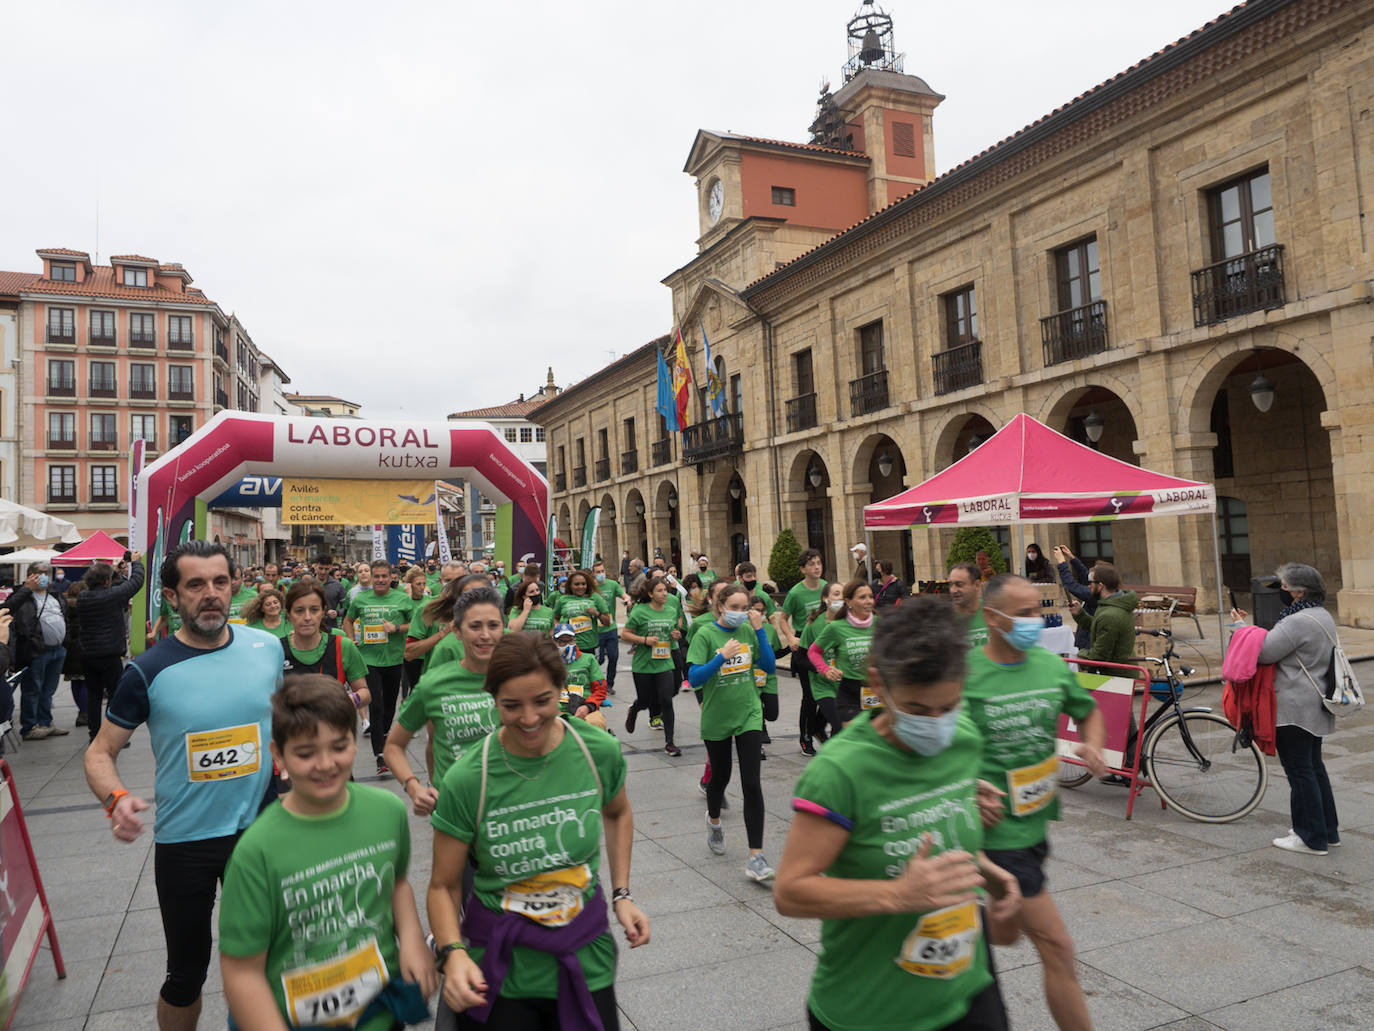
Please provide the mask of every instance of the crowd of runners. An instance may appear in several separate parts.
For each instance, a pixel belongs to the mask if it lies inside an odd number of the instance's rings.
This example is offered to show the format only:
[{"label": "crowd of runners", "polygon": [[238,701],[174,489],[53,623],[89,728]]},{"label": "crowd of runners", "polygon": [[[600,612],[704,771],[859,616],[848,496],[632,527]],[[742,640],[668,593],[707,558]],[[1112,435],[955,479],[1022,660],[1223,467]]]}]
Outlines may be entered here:
[{"label": "crowd of runners", "polygon": [[[385,1031],[437,1016],[437,1028],[618,1028],[614,986],[618,947],[650,944],[650,920],[632,896],[633,782],[617,735],[647,717],[668,756],[681,756],[680,693],[694,696],[707,763],[685,792],[704,796],[703,856],[728,854],[724,794],[737,769],[743,801],[744,876],[771,889],[780,914],[821,920],[821,953],[804,1006],[813,1029],[994,1029],[1008,1026],[992,948],[1027,936],[1041,955],[1047,1004],[1060,1028],[1091,1028],[1068,933],[1045,883],[1049,823],[1058,816],[1056,729],[1061,712],[1078,722],[1083,762],[1102,776],[1105,727],[1092,699],[1060,659],[1039,647],[1039,594],[1027,579],[956,566],[951,597],[887,597],[883,577],[826,581],[819,552],[802,552],[795,586],[779,595],[747,561],[720,576],[703,555],[685,577],[662,560],[609,576],[601,560],[549,583],[538,563],[308,565],[239,569],[220,545],[192,540],[151,571],[164,601],[145,650],[122,670],[85,757],[87,779],[120,842],[141,836],[151,803],[120,779],[119,759],[135,730],[145,725],[155,759],[154,868],[168,955],[157,1015],[161,1029],[195,1029],[214,942],[212,915],[221,884],[217,950],[233,1024],[241,1030],[346,1026]],[[776,867],[764,853],[763,760],[781,744],[806,756],[785,844]],[[411,888],[408,809],[431,825],[432,875]],[[404,793],[354,780],[357,751],[370,745],[376,775]],[[779,711],[779,671],[799,684],[799,709]],[[617,680],[623,641],[631,676]]]}]

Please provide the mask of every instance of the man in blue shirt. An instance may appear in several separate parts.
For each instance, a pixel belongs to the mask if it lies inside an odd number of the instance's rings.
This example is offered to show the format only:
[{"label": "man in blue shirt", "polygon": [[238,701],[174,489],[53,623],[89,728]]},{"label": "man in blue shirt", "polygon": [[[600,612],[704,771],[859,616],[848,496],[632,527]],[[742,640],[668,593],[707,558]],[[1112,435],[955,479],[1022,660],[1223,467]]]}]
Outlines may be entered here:
[{"label": "man in blue shirt", "polygon": [[85,754],[86,781],[105,807],[116,840],[131,842],[143,832],[142,813],[150,804],[124,788],[115,762],[137,726],[146,722],[155,756],[155,878],[168,954],[167,973],[156,1009],[160,1031],[195,1031],[201,1007],[201,992],[211,955],[211,918],[216,889],[238,837],[258,813],[272,786],[270,698],[281,680],[282,659],[279,641],[263,631],[228,624],[231,593],[230,560],[223,546],[194,539],[170,552],[159,571],[164,597],[182,618],[182,627],[137,658],[123,671],[98,734]]}]

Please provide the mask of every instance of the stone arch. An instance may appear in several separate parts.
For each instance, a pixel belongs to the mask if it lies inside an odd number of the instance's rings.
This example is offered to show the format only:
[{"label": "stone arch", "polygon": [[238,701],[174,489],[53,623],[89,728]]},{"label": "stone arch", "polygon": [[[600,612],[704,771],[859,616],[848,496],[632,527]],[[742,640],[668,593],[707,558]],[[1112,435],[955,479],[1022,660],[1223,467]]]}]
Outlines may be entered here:
[{"label": "stone arch", "polygon": [[[1141,396],[1139,389],[1125,382],[1118,376],[1091,371],[1079,374],[1066,381],[1055,381],[1053,385],[1056,389],[1047,394],[1036,417],[1039,421],[1060,432],[1070,411],[1076,406],[1076,400],[1086,391],[1094,387],[1101,388],[1113,394],[1129,407],[1128,398]],[[1132,417],[1139,429],[1141,420],[1132,412]]]},{"label": "stone arch", "polygon": [[[835,564],[838,552],[835,540],[834,498],[842,488],[836,473],[821,452],[808,447],[800,450],[790,462],[786,484],[787,490],[784,513],[802,548],[814,547],[822,552],[827,578],[841,575]],[[819,473],[819,482],[812,485],[810,473],[813,468]]]},{"label": "stone arch", "polygon": [[1218,342],[1202,355],[1188,359],[1193,368],[1178,394],[1176,429],[1194,434],[1209,434],[1212,404],[1219,387],[1251,353],[1270,349],[1283,351],[1305,365],[1321,389],[1327,409],[1337,408],[1339,393],[1336,375],[1323,353],[1314,346],[1303,348],[1303,341],[1285,333],[1274,333],[1262,342],[1255,339],[1255,334],[1248,334]]},{"label": "stone arch", "polygon": [[621,531],[623,546],[629,550],[632,558],[636,557],[648,563],[650,557],[647,531],[649,511],[645,503],[643,496],[638,488],[631,488],[626,495],[624,503],[617,511],[617,521]]},{"label": "stone arch", "polygon": [[931,476],[947,468],[964,455],[955,453],[956,445],[962,437],[971,418],[981,418],[994,433],[1003,427],[1004,422],[1000,414],[986,404],[975,402],[963,406],[947,415],[933,436],[934,442],[931,471]]},{"label": "stone arch", "polygon": [[[863,506],[894,496],[913,484],[909,478],[906,456],[900,445],[889,433],[876,432],[865,438],[856,450],[851,470],[853,526],[863,527]],[[873,553],[870,557],[869,572],[873,572],[872,561],[880,558],[894,561],[896,574],[909,584],[913,580],[915,567],[912,546],[912,532],[908,529],[897,532],[888,532],[872,536]],[[885,464],[888,472],[882,472]]]},{"label": "stone arch", "polygon": [[606,492],[599,501],[601,509],[598,526],[598,548],[607,566],[608,576],[618,576],[619,572],[622,548],[618,531],[617,519],[618,509],[615,499],[611,493]]}]

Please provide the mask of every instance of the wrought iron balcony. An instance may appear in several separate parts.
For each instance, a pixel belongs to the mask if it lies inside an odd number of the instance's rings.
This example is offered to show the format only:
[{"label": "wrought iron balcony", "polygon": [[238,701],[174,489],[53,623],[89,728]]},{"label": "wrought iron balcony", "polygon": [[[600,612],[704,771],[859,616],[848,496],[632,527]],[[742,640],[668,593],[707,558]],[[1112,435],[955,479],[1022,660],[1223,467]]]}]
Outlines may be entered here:
[{"label": "wrought iron balcony", "polygon": [[587,480],[587,472],[585,466],[578,466],[573,468],[572,473],[573,481],[573,488],[585,487]]},{"label": "wrought iron balcony", "polygon": [[135,330],[130,332],[129,337],[129,346],[139,348],[155,348],[157,341],[155,332],[143,332]]},{"label": "wrought iron balcony", "polygon": [[1099,300],[1086,305],[1063,311],[1041,319],[1043,360],[1047,366],[1081,358],[1107,350],[1108,342],[1105,301]]},{"label": "wrought iron balcony", "polygon": [[89,390],[90,396],[94,398],[117,398],[117,390],[116,383],[112,380],[106,380],[92,379],[90,383]]},{"label": "wrought iron balcony", "polygon": [[118,449],[117,441],[112,439],[98,439],[92,438],[89,445],[89,449],[93,451],[113,451]]},{"label": "wrought iron balcony", "polygon": [[70,397],[75,396],[75,389],[74,380],[69,379],[47,380],[46,392],[47,396]]},{"label": "wrought iron balcony", "polygon": [[1283,262],[1283,245],[1277,244],[1222,261],[1191,273],[1195,326],[1200,327],[1217,324],[1227,319],[1255,311],[1277,309],[1286,303],[1285,280]]},{"label": "wrought iron balcony", "polygon": [[77,499],[74,490],[70,491],[65,491],[55,490],[50,486],[48,492],[48,504],[75,504]]},{"label": "wrought iron balcony", "polygon": [[113,347],[117,346],[117,336],[113,333],[106,333],[92,329],[89,340],[89,346],[96,347]]},{"label": "wrought iron balcony", "polygon": [[218,388],[215,392],[215,404],[222,409],[226,409],[229,407],[228,402],[228,397],[227,392]]},{"label": "wrought iron balcony", "polygon": [[981,355],[981,341],[976,340],[933,354],[935,386],[937,394],[946,394],[983,383],[983,373]]},{"label": "wrought iron balcony", "polygon": [[47,444],[47,448],[51,450],[75,450],[76,446],[75,437],[57,436],[48,435]]},{"label": "wrought iron balcony", "polygon": [[562,492],[567,489],[567,477],[565,472],[559,472],[555,474],[554,483],[555,491]]},{"label": "wrought iron balcony", "polygon": [[178,350],[189,351],[194,349],[193,334],[169,333],[168,340],[168,350]]},{"label": "wrought iron balcony", "polygon": [[595,460],[593,468],[594,477],[596,482],[602,482],[610,479],[610,466],[609,457]]},{"label": "wrought iron balcony", "polygon": [[217,341],[214,346],[214,357],[228,367],[229,361],[229,352],[227,347],[223,342]]},{"label": "wrought iron balcony", "polygon": [[856,417],[872,413],[887,407],[889,403],[887,373],[885,369],[855,379],[850,382],[851,405],[852,416]]},{"label": "wrought iron balcony", "polygon": [[665,438],[653,443],[651,449],[651,465],[655,467],[670,463],[672,459],[672,445],[671,438]]},{"label": "wrought iron balcony", "polygon": [[136,382],[130,387],[130,398],[141,400],[157,400],[157,391],[155,386],[147,385],[143,385]]},{"label": "wrought iron balcony", "polygon": [[170,401],[194,401],[194,391],[190,388],[170,388],[168,396]]},{"label": "wrought iron balcony", "polygon": [[638,472],[638,454],[637,449],[632,449],[621,453],[620,460],[620,475],[626,475]]},{"label": "wrought iron balcony", "polygon": [[65,344],[75,344],[75,334],[73,329],[57,329],[50,325],[47,327],[46,340],[47,343]]},{"label": "wrought iron balcony", "polygon": [[816,403],[816,394],[813,392],[788,400],[786,406],[787,432],[791,433],[816,427],[818,423]]},{"label": "wrought iron balcony", "polygon": [[682,450],[683,461],[690,464],[704,461],[742,451],[743,447],[742,413],[733,412],[689,426],[683,431]]}]

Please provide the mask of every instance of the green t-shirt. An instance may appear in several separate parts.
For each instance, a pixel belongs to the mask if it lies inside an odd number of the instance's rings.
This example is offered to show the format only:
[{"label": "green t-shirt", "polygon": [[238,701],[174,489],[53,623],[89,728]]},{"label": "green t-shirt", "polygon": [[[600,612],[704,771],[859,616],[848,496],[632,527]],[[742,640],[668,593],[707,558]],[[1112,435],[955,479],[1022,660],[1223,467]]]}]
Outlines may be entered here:
[{"label": "green t-shirt", "polygon": [[589,702],[593,683],[605,681],[605,673],[593,653],[580,652],[575,660],[567,666],[566,687],[560,700],[562,709],[565,713],[569,711],[569,695],[578,695],[586,702],[595,708],[597,704]]},{"label": "green t-shirt", "polygon": [[873,635],[873,627],[861,628],[854,626],[844,617],[827,621],[823,629],[816,634],[815,643],[828,664],[838,666],[845,679],[867,682],[868,657]]},{"label": "green t-shirt", "polygon": [[703,589],[708,591],[713,583],[719,578],[717,573],[713,570],[709,568],[705,570],[699,570],[696,571]]},{"label": "green t-shirt", "polygon": [[342,660],[346,682],[351,683],[367,676],[367,665],[356,645],[338,629],[321,635],[320,642],[315,648],[308,651],[292,650],[299,663],[304,666],[312,666],[320,662],[324,655],[326,646],[333,647],[333,637],[342,639]]},{"label": "green t-shirt", "polygon": [[231,597],[227,618],[229,622],[244,625],[247,621],[242,617],[242,612],[249,602],[256,598],[258,592],[244,585],[238,592]]},{"label": "green t-shirt", "polygon": [[[390,791],[348,782],[346,805],[331,815],[308,817],[289,813],[280,802],[270,805],[243,834],[232,853],[225,875],[219,916],[219,947],[222,954],[243,959],[266,952],[265,974],[280,1010],[292,1027],[320,1024],[328,1018],[360,1013],[389,980],[401,976],[391,897],[396,883],[406,877],[411,849],[406,804]],[[360,1026],[363,1031],[388,1031],[394,1018],[385,1011]],[[332,977],[326,968],[342,964],[345,969]]]},{"label": "green t-shirt", "polygon": [[268,627],[262,619],[249,624],[250,628],[259,629],[276,637],[279,639],[284,638],[291,633],[291,624],[284,617],[277,627]]},{"label": "green t-shirt", "polygon": [[[531,609],[521,630],[546,634],[551,632],[555,622],[554,609],[546,605],[540,605]],[[507,620],[509,626],[510,619],[519,615],[519,610],[513,609]]]},{"label": "green t-shirt", "polygon": [[[675,611],[676,615],[675,628],[684,633],[688,628],[688,622],[684,611],[682,598],[675,589],[670,588],[665,603]],[[678,640],[674,639],[672,647],[674,651],[686,646]]]},{"label": "green t-shirt", "polygon": [[428,722],[433,725],[435,783],[440,782],[448,768],[474,743],[479,741],[498,726],[499,722],[491,695],[484,690],[485,675],[469,671],[458,661],[442,664],[425,672],[401,706],[396,721],[413,735]]},{"label": "green t-shirt", "polygon": [[812,612],[822,604],[822,596],[827,583],[824,579],[819,582],[819,587],[815,590],[807,589],[804,579],[795,585],[788,591],[781,608],[790,617],[794,633],[806,622]]},{"label": "green t-shirt", "polygon": [[[467,843],[477,862],[473,884],[479,901],[496,912],[517,911],[550,926],[563,926],[579,913],[596,889],[601,850],[601,809],[620,793],[626,778],[626,763],[615,738],[580,721],[575,729],[566,723],[563,739],[547,757],[521,757],[506,752],[497,736],[492,734],[487,765],[485,807],[479,818],[477,807],[482,788],[482,745],[470,748],[446,773],[431,822],[435,829]],[[557,998],[559,963],[552,954],[524,947],[513,948],[511,967],[499,994],[513,998]],[[575,952],[588,988],[595,992],[613,984],[617,948],[609,931]],[[580,736],[598,773],[594,774],[573,735]],[[481,963],[482,948],[469,949],[474,961]]]},{"label": "green t-shirt", "polygon": [[[800,644],[800,650],[805,654],[816,640],[818,635],[828,624],[828,614],[822,614],[814,620],[807,623],[798,635]],[[813,699],[832,699],[836,697],[836,685],[820,674],[814,672],[809,675]]]},{"label": "green t-shirt", "polygon": [[430,661],[425,668],[425,672],[452,663],[461,662],[465,655],[465,649],[460,637],[456,634],[447,634],[427,655]]},{"label": "green t-shirt", "polygon": [[[959,720],[951,746],[929,758],[892,744],[873,728],[871,712],[860,715],[804,768],[794,791],[793,809],[826,818],[849,831],[849,837],[825,875],[845,879],[891,879],[900,875],[928,831],[932,836],[932,855],[957,848],[976,854],[984,845],[976,799],[981,743],[976,727],[966,717]],[[977,902],[937,911],[822,920],[821,952],[811,983],[809,1006],[823,1024],[838,1031],[935,1031],[964,1017],[973,998],[992,983],[985,950],[979,942],[980,926]]]},{"label": "green t-shirt", "polygon": [[686,645],[689,649],[695,637],[702,627],[716,621],[716,615],[710,608],[691,619],[684,635]]},{"label": "green t-shirt", "polygon": [[426,581],[427,589],[433,597],[438,597],[442,590],[443,586],[440,574],[437,571],[426,576]]},{"label": "green t-shirt", "polygon": [[609,633],[615,631],[616,599],[625,597],[625,592],[623,587],[619,582],[608,577],[604,582],[595,585],[597,592],[605,603],[608,611],[613,617],[611,626],[602,628],[601,633]]},{"label": "green t-shirt", "polygon": [[969,620],[967,626],[967,631],[970,648],[975,650],[980,649],[987,644],[989,631],[985,619],[981,605]]},{"label": "green t-shirt", "polygon": [[1046,838],[1048,821],[1058,818],[1058,764],[1056,742],[1059,714],[1065,712],[1078,721],[1095,709],[1095,701],[1060,656],[1034,646],[1021,663],[1005,666],[994,663],[981,648],[969,654],[964,691],[964,707],[985,738],[981,777],[1009,793],[1003,801],[1004,818],[987,832],[987,848],[1016,849],[1038,844]]},{"label": "green t-shirt", "polygon": [[609,608],[600,594],[594,592],[585,596],[559,595],[553,606],[556,622],[570,622],[577,634],[576,643],[581,651],[594,651],[598,645],[600,634],[600,615],[609,613]]},{"label": "green t-shirt", "polygon": [[383,625],[388,622],[398,626],[409,622],[415,602],[404,592],[393,588],[380,597],[372,588],[359,592],[349,605],[346,614],[361,630],[360,650],[369,667],[398,666],[403,660],[405,631],[386,632]]},{"label": "green t-shirt", "polygon": [[160,618],[164,621],[168,634],[173,634],[180,629],[182,622],[180,615],[174,607],[164,598],[161,603],[160,608]]},{"label": "green t-shirt", "polygon": [[756,582],[755,586],[752,592],[752,597],[760,598],[764,600],[766,604],[765,612],[767,616],[771,617],[777,610],[777,605],[767,591],[765,591],[761,582]]},{"label": "green t-shirt", "polygon": [[[442,629],[444,623],[428,623],[424,617],[424,610],[433,602],[434,598],[426,598],[413,606],[406,635],[407,640],[423,641],[437,633]],[[422,656],[422,671],[427,671],[430,665],[433,653],[432,649]]]},{"label": "green t-shirt", "polygon": [[631,673],[649,674],[669,671],[675,668],[671,654],[673,644],[672,631],[676,628],[677,612],[666,603],[662,610],[655,611],[649,602],[634,605],[624,626],[633,634],[640,637],[657,637],[661,644],[651,647],[635,643],[631,663]]},{"label": "green t-shirt", "polygon": [[713,677],[702,686],[702,706],[700,716],[700,732],[703,740],[712,741],[726,740],[747,731],[762,729],[762,708],[753,670],[758,651],[758,634],[748,623],[735,630],[726,630],[712,620],[698,630],[688,651],[688,666],[706,665],[731,638],[738,640],[743,647],[735,658],[727,661]]},{"label": "green t-shirt", "polygon": [[[753,671],[756,688],[764,695],[778,695],[778,679],[775,666],[774,673],[767,673],[760,667],[756,665]],[[775,656],[781,650],[781,644],[776,629],[770,624],[765,622],[763,629]]]}]

